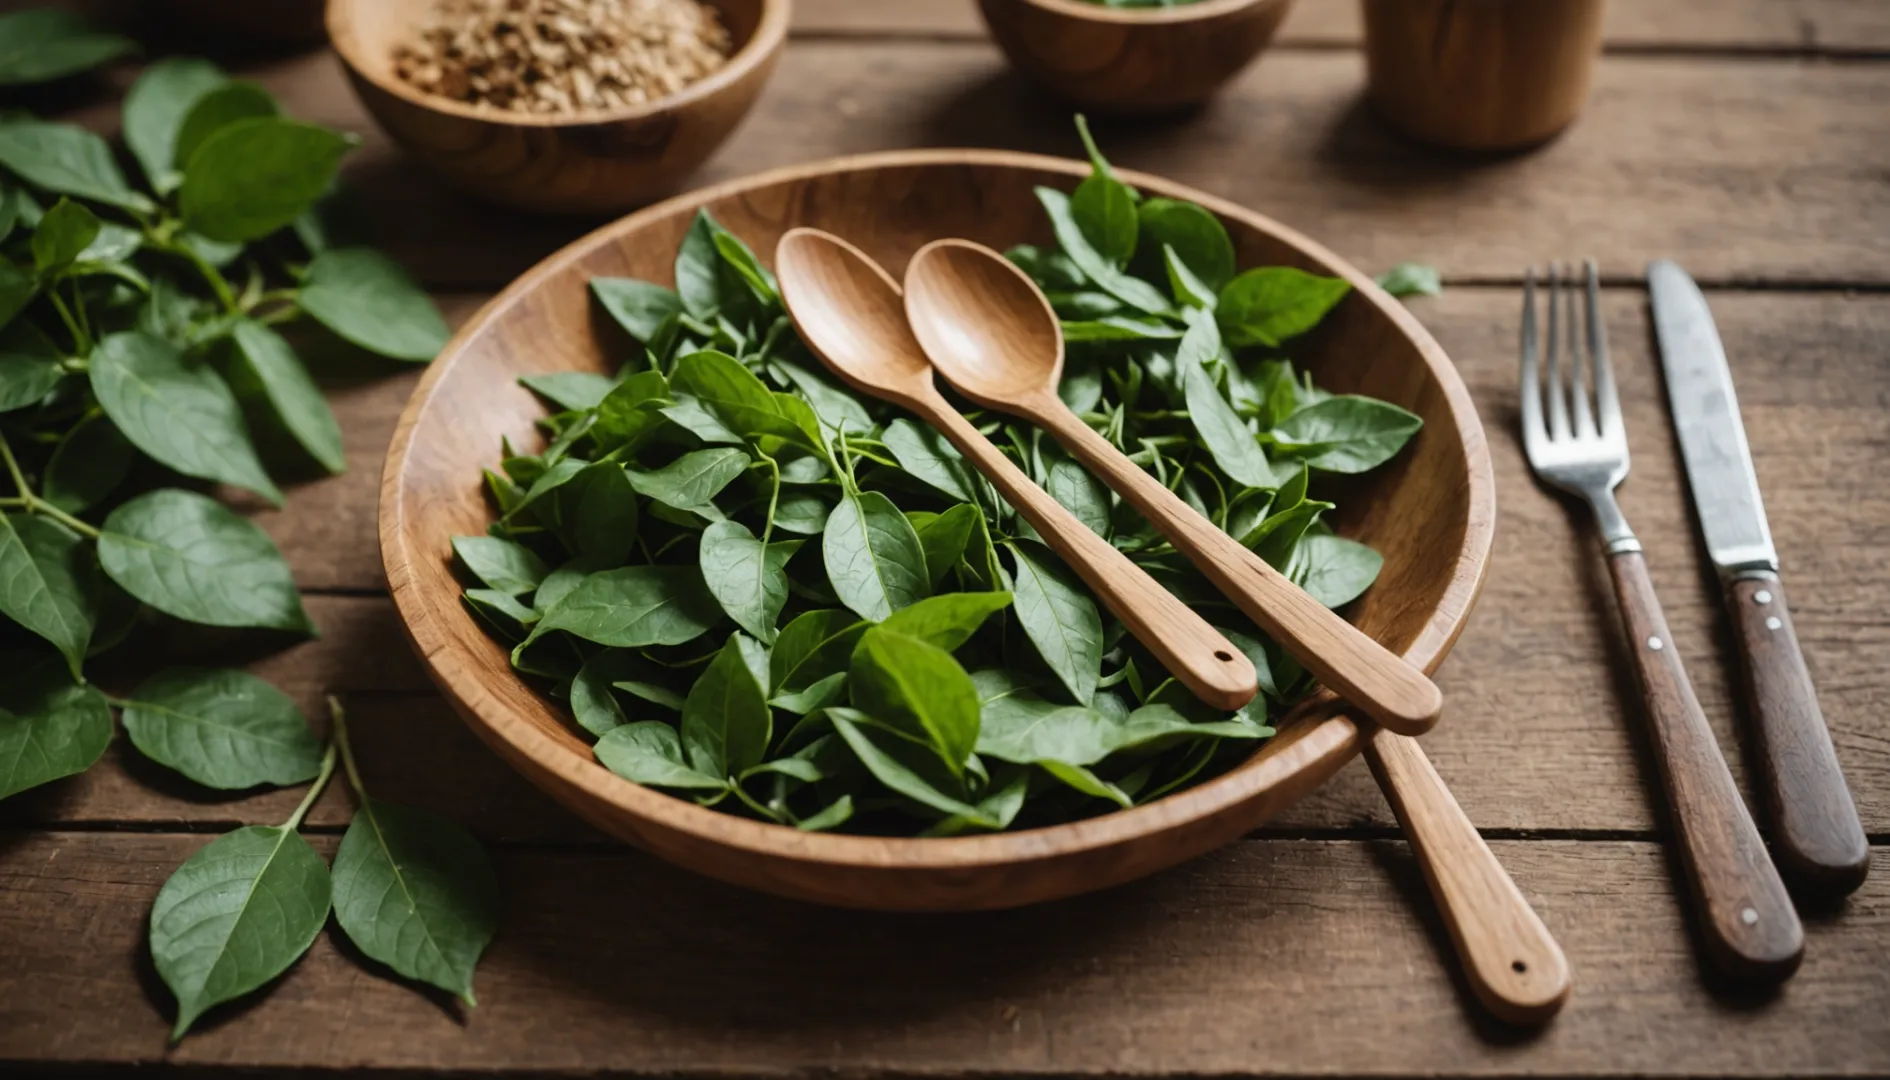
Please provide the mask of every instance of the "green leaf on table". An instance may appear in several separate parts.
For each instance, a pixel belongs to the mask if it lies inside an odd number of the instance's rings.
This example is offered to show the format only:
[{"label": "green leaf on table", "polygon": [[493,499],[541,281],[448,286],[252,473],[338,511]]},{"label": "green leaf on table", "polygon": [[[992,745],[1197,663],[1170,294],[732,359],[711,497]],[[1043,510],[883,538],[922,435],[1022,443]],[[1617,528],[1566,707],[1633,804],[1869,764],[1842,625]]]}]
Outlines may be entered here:
[{"label": "green leaf on table", "polygon": [[[960,664],[944,649],[883,625],[865,631],[855,649],[847,677],[852,704],[856,709],[899,734],[932,749],[954,775],[961,775],[979,737],[979,706],[977,690]],[[944,627],[942,617],[921,628],[952,634],[962,627]]]},{"label": "green leaf on table", "polygon": [[1225,228],[1214,214],[1197,204],[1164,198],[1151,198],[1142,203],[1138,211],[1141,242],[1149,251],[1170,250],[1191,275],[1215,295],[1235,276],[1236,258],[1233,243]]},{"label": "green leaf on table", "polygon": [[1342,278],[1318,276],[1294,268],[1275,266],[1250,269],[1232,280],[1220,292],[1215,313],[1225,339],[1236,347],[1277,346],[1314,328],[1350,290],[1350,283]]},{"label": "green leaf on table", "polygon": [[860,761],[877,780],[891,790],[943,814],[958,816],[982,828],[1000,828],[998,821],[981,808],[967,803],[955,790],[963,789],[961,779],[946,769],[936,751],[877,725],[872,719],[857,710],[837,707],[828,709],[825,715]]},{"label": "green leaf on table", "polygon": [[772,644],[776,635],[775,627],[788,595],[785,565],[802,543],[798,540],[764,544],[745,526],[731,519],[711,523],[703,533],[699,546],[700,568],[708,588],[734,623],[764,644]]},{"label": "green leaf on table", "polygon": [[148,198],[130,188],[103,138],[80,127],[29,120],[0,121],[0,164],[33,186],[51,193],[81,198],[139,212],[149,212],[155,208]]},{"label": "green leaf on table", "polygon": [[107,336],[94,351],[90,363],[90,382],[102,408],[132,443],[151,458],[187,476],[228,483],[254,491],[280,506],[282,497],[257,458],[235,396],[221,378],[203,364],[188,358],[173,344],[136,330]]},{"label": "green leaf on table", "polygon": [[96,625],[99,603],[95,569],[90,550],[80,536],[49,520],[27,515],[0,515],[0,614],[54,645],[66,659],[72,678],[83,682],[81,667]]},{"label": "green leaf on table", "polygon": [[894,612],[879,624],[879,628],[917,640],[949,653],[954,652],[973,636],[990,616],[1010,606],[1013,598],[1006,592],[962,592],[932,596]]},{"label": "green leaf on table", "polygon": [[280,110],[273,96],[257,84],[241,81],[225,81],[204,93],[194,101],[176,132],[171,165],[181,174],[187,175],[189,165],[197,152],[217,132],[241,121],[279,116]]},{"label": "green leaf on table", "polygon": [[556,629],[609,647],[626,648],[684,644],[704,634],[723,614],[695,567],[663,566],[633,566],[590,574],[542,615],[526,644]]},{"label": "green leaf on table", "polygon": [[308,314],[340,337],[375,354],[399,360],[421,362],[430,361],[446,343],[451,333],[430,297],[397,262],[378,252],[362,248],[337,248],[318,254],[309,265],[296,301]]},{"label": "green leaf on table", "polygon": [[347,467],[340,427],[315,381],[285,338],[271,328],[251,319],[237,321],[232,334],[234,360],[260,389],[273,412],[293,438],[330,474],[341,474]]},{"label": "green leaf on table", "polygon": [[1376,280],[1378,285],[1394,297],[1406,297],[1414,295],[1439,295],[1442,290],[1441,277],[1436,267],[1412,262],[1405,262],[1378,276]]},{"label": "green leaf on table", "polygon": [[929,594],[930,582],[924,551],[917,534],[907,518],[884,493],[873,491],[847,494],[829,517],[823,536],[823,559],[833,591],[843,604],[866,619],[877,621]]},{"label": "green leaf on table", "polygon": [[259,527],[207,496],[175,489],[161,489],[137,497],[117,507],[105,521],[97,550],[104,572],[128,593],[162,612],[190,622],[224,627],[253,627],[312,633],[314,628],[303,609],[287,565],[275,545]]},{"label": "green leaf on table", "polygon": [[1176,357],[1177,376],[1182,385],[1189,415],[1216,465],[1235,481],[1247,487],[1274,488],[1279,482],[1255,435],[1225,397],[1204,366],[1220,354],[1220,333],[1211,317],[1195,318]]},{"label": "green leaf on table", "polygon": [[681,715],[680,737],[689,766],[708,776],[725,777],[738,774],[764,761],[772,735],[772,715],[762,681],[756,674],[768,670],[764,648],[738,631],[731,635],[690,689]]},{"label": "green leaf on table", "polygon": [[6,686],[0,688],[0,799],[86,770],[102,756],[112,738],[113,724],[109,704],[103,694],[91,686],[64,685],[41,679],[23,679],[10,670]]},{"label": "green leaf on table", "polygon": [[636,492],[659,503],[679,509],[687,510],[706,505],[749,467],[751,460],[747,452],[733,448],[711,448],[689,452],[662,468],[650,471],[628,470],[628,480]]},{"label": "green leaf on table", "polygon": [[856,642],[870,625],[851,612],[837,609],[818,609],[806,612],[792,620],[779,633],[770,654],[770,691],[774,694],[803,690],[816,682],[845,671]]},{"label": "green leaf on table", "polygon": [[1007,543],[1016,565],[1013,575],[1013,604],[1018,621],[1035,648],[1076,702],[1089,702],[1100,679],[1103,646],[1102,618],[1090,594],[1069,578],[1067,570],[1047,552],[1026,542]]},{"label": "green leaf on table", "polygon": [[940,589],[969,548],[973,535],[981,526],[982,514],[977,507],[968,503],[961,503],[943,513],[929,518],[921,524],[914,515],[907,515],[913,522],[924,554],[931,589],[935,592]]},{"label": "green leaf on table", "polygon": [[179,208],[189,228],[212,240],[234,243],[257,240],[290,224],[330,188],[341,158],[360,140],[319,126],[281,118],[253,118],[226,125],[209,136],[191,156],[179,194]]},{"label": "green leaf on table", "polygon": [[900,417],[888,424],[881,438],[903,471],[956,501],[966,503],[974,502],[977,498],[978,486],[970,466],[960,454],[936,429]]},{"label": "green leaf on table", "polygon": [[330,908],[329,868],[302,837],[289,828],[248,826],[226,834],[197,851],[172,874],[158,894],[150,914],[149,945],[157,972],[178,1000],[178,1016],[170,1038],[178,1040],[209,1007],[240,997],[275,978],[302,956],[326,922]]},{"label": "green leaf on table", "polygon": [[593,747],[594,754],[603,765],[619,776],[646,786],[686,790],[721,791],[730,787],[727,778],[698,771],[687,763],[678,729],[660,721],[644,721],[622,725],[604,734]]},{"label": "green leaf on table", "polygon": [[1115,177],[1112,170],[1093,140],[1085,118],[1079,114],[1076,118],[1076,126],[1092,163],[1092,173],[1077,186],[1070,199],[1071,212],[1086,239],[1098,254],[1118,267],[1127,265],[1135,253],[1138,237],[1137,194]]},{"label": "green leaf on table", "polygon": [[1383,566],[1383,556],[1368,546],[1353,540],[1325,533],[1306,534],[1294,549],[1285,573],[1304,590],[1327,607],[1337,609],[1362,595],[1376,580]]},{"label": "green leaf on table", "polygon": [[617,381],[600,373],[584,371],[568,371],[524,376],[519,379],[520,384],[562,409],[576,411],[594,409],[618,385]]},{"label": "green leaf on table", "polygon": [[39,8],[0,15],[0,87],[41,83],[86,71],[137,51],[137,43],[128,38],[98,30],[75,12],[54,8]]},{"label": "green leaf on table", "polygon": [[489,536],[455,536],[452,541],[454,551],[468,571],[490,588],[515,596],[530,592],[538,588],[550,571],[540,557],[528,548],[513,542]]},{"label": "green leaf on table", "polygon": [[102,414],[94,414],[81,421],[65,434],[49,459],[42,480],[41,498],[66,513],[77,514],[101,503],[123,483],[136,460],[136,451],[112,422]]},{"label": "green leaf on table", "polygon": [[433,985],[475,1006],[472,982],[475,966],[498,925],[499,899],[496,875],[485,853],[475,838],[453,821],[428,811],[367,798],[354,814],[335,854],[330,894],[337,922],[360,951],[406,978]]},{"label": "green leaf on table", "polygon": [[128,92],[123,103],[123,130],[126,143],[139,162],[152,188],[160,195],[170,195],[182,181],[182,171],[176,167],[178,137],[186,117],[204,95],[229,81],[229,76],[214,63],[197,58],[171,57],[150,64]]},{"label": "green leaf on table", "polygon": [[647,345],[657,337],[665,324],[683,311],[681,297],[673,290],[640,279],[597,277],[590,280],[591,291],[601,305],[637,343]]},{"label": "green leaf on table", "polygon": [[143,755],[205,786],[225,790],[242,790],[266,784],[282,786],[311,781],[320,770],[324,749],[291,699],[265,681],[235,669],[173,668],[161,672],[142,683],[123,706],[123,723],[131,741]]},{"label": "green leaf on table", "polygon": [[1091,245],[1076,220],[1068,196],[1052,188],[1038,187],[1035,193],[1048,214],[1059,246],[1080,271],[1099,288],[1132,307],[1149,314],[1162,314],[1171,310],[1166,298],[1156,287],[1117,268],[1110,260]]},{"label": "green leaf on table", "polygon": [[1355,395],[1335,396],[1299,410],[1274,427],[1271,433],[1276,450],[1301,458],[1311,467],[1334,473],[1352,474],[1368,471],[1388,461],[1422,428],[1423,419],[1389,402]]},{"label": "green leaf on table", "polygon": [[45,213],[31,240],[35,270],[43,277],[70,266],[99,236],[101,222],[88,208],[67,198],[62,199]]}]

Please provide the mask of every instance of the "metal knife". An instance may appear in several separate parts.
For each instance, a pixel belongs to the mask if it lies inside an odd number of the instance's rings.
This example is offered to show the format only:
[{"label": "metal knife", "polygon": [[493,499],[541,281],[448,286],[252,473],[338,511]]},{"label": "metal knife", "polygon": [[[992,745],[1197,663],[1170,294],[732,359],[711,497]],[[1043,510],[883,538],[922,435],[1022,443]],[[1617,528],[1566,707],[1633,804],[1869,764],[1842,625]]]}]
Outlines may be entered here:
[{"label": "metal knife", "polygon": [[1802,884],[1841,895],[1861,886],[1868,870],[1869,848],[1795,635],[1726,356],[1706,300],[1692,278],[1672,261],[1655,261],[1647,267],[1652,310],[1676,432],[1694,505],[1710,558],[1718,571],[1738,637],[1761,768],[1758,772],[1775,831],[1774,842],[1783,869]]}]

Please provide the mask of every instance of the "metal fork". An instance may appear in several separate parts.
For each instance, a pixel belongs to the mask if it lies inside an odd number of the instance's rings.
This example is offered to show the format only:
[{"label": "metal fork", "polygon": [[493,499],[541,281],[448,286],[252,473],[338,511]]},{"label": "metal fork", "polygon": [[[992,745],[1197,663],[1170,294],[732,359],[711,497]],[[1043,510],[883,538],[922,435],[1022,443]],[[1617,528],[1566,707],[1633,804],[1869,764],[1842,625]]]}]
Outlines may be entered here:
[{"label": "metal fork", "polygon": [[[1725,972],[1744,977],[1782,979],[1794,972],[1802,956],[1803,932],[1793,905],[1768,855],[1685,672],[1654,591],[1642,549],[1617,504],[1613,491],[1628,474],[1629,454],[1619,399],[1600,315],[1596,266],[1591,259],[1585,265],[1585,289],[1580,289],[1572,267],[1549,265],[1545,344],[1537,339],[1535,268],[1526,273],[1521,331],[1521,413],[1524,450],[1540,481],[1585,500],[1596,518],[1639,677],[1654,751],[1690,891],[1701,916],[1702,936],[1709,958]],[[1583,293],[1584,319],[1576,320],[1577,292]]]}]

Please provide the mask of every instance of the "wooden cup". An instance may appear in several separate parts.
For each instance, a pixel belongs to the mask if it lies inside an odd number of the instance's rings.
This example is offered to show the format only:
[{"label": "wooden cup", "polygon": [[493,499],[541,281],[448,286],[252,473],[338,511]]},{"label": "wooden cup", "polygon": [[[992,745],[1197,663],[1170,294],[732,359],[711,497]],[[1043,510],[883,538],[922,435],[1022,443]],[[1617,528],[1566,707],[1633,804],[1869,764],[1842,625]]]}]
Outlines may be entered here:
[{"label": "wooden cup", "polygon": [[1406,134],[1422,141],[1468,150],[1509,150],[1537,144],[1557,134],[1573,120],[1586,100],[1601,42],[1606,0],[1363,0],[1370,98],[1382,115]]}]

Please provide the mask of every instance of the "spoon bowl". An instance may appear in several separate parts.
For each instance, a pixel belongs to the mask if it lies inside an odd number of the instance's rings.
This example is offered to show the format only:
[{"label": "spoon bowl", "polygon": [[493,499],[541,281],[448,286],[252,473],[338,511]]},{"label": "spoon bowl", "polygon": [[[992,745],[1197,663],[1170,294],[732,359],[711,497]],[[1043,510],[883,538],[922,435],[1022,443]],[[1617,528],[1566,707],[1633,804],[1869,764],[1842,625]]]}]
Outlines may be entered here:
[{"label": "spoon bowl", "polygon": [[1060,323],[1045,297],[1024,272],[1006,259],[991,259],[986,248],[962,240],[950,239],[930,243],[915,255],[907,269],[905,307],[912,331],[933,363],[959,393],[984,406],[1001,409],[1028,396],[1055,393],[1063,368],[1064,348]]},{"label": "spoon bowl", "polygon": [[789,230],[776,246],[775,261],[784,305],[807,341],[814,342],[827,366],[855,389],[915,410],[936,395],[932,366],[917,346],[898,305],[885,303],[882,297],[899,294],[900,287],[878,264],[852,244],[823,230],[802,227]]}]

